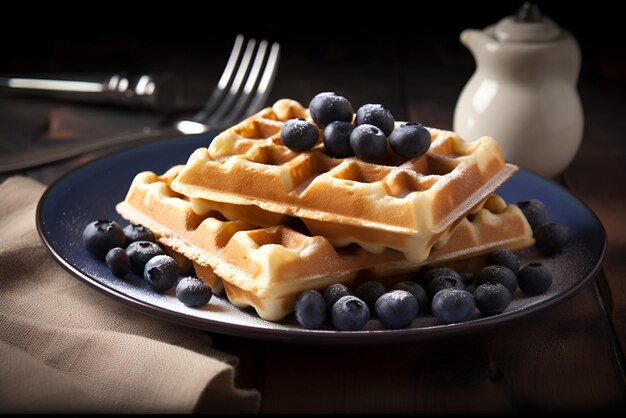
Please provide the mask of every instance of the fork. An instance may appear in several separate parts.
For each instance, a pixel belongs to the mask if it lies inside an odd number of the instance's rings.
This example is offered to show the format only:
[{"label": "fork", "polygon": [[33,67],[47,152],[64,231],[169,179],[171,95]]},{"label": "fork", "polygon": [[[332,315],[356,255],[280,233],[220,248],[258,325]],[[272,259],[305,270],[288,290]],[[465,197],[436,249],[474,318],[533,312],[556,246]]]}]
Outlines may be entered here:
[{"label": "fork", "polygon": [[109,148],[118,148],[145,143],[178,135],[198,134],[225,128],[259,111],[266,101],[277,73],[281,46],[275,42],[271,44],[266,40],[249,39],[246,43],[244,35],[240,34],[236,37],[227,62],[217,84],[209,96],[202,109],[190,118],[177,121],[172,126],[155,128],[147,127],[138,132],[127,133],[79,144],[64,143],[39,149],[23,151],[7,156],[0,157],[0,173],[13,172],[48,164],[85,154]]}]

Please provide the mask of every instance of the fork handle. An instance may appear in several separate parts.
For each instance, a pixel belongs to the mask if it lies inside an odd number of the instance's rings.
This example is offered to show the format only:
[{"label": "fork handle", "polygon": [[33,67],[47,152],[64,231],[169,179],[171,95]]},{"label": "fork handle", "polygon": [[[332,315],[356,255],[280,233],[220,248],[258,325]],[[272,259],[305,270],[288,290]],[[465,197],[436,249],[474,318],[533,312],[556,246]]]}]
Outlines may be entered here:
[{"label": "fork handle", "polygon": [[181,100],[181,84],[173,74],[165,73],[156,75],[152,74],[129,75],[122,73],[109,75],[88,74],[76,75],[51,74],[32,76],[10,76],[0,77],[0,93],[13,96],[26,96],[82,102],[105,104],[113,104],[143,108],[151,108],[161,112],[168,112],[174,110]]}]

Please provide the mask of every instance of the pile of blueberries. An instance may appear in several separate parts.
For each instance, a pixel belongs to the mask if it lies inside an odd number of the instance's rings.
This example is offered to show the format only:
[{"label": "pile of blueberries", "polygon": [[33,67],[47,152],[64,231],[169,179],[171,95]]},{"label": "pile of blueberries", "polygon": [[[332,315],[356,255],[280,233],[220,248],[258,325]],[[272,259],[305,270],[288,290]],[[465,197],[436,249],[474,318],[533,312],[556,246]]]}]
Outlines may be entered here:
[{"label": "pile of blueberries", "polygon": [[323,129],[323,143],[326,151],[331,157],[344,158],[355,155],[364,161],[374,161],[385,154],[389,145],[394,152],[403,158],[413,158],[421,156],[429,149],[431,142],[430,132],[419,123],[406,123],[395,129],[395,120],[390,111],[379,104],[366,104],[360,107],[354,116],[352,105],[347,99],[332,92],[325,92],[314,96],[309,105],[309,111],[314,124],[302,118],[286,120],[281,130],[281,141],[285,146],[294,151],[300,152],[308,150],[315,146],[319,137],[319,129]]},{"label": "pile of blueberries", "polygon": [[[414,281],[399,282],[387,290],[380,282],[370,281],[361,284],[353,292],[341,283],[332,284],[321,293],[315,290],[308,290],[301,293],[295,305],[295,318],[306,329],[317,329],[328,323],[341,332],[362,330],[371,318],[377,319],[387,329],[407,328],[418,315],[431,312],[443,325],[468,321],[477,309],[484,316],[497,315],[507,309],[517,288],[529,295],[542,294],[550,288],[553,278],[549,269],[539,262],[532,262],[521,268],[519,257],[510,250],[500,249],[487,254],[486,266],[475,275],[464,272],[460,273],[447,267],[436,267],[428,270]],[[98,220],[86,224],[82,236],[83,244],[89,253],[99,260],[103,260],[114,275],[121,277],[132,273],[144,278],[149,287],[158,292],[166,292],[175,286],[177,299],[187,306],[196,307],[207,305],[213,294],[211,288],[201,279],[191,276],[180,276],[178,264],[156,242],[154,234],[142,225],[130,224],[123,228],[112,220]],[[517,203],[532,227],[537,249],[546,257],[555,256],[561,252],[570,239],[570,230],[565,226],[549,221],[547,206],[540,201],[533,199]]]},{"label": "pile of blueberries", "polygon": [[116,222],[109,220],[97,220],[87,224],[84,229],[82,235],[83,244],[90,254],[100,260],[104,260],[112,273],[117,276],[122,277],[131,272],[144,278],[149,287],[158,292],[165,292],[176,286],[176,296],[179,301],[188,306],[197,307],[206,305],[213,295],[210,287],[204,281],[194,276],[179,276],[179,268],[175,260],[167,254],[156,242],[154,234],[147,228],[139,224],[130,224],[123,228]]},{"label": "pile of blueberries", "polygon": [[[517,288],[529,295],[544,294],[552,286],[553,275],[545,265],[539,262],[531,262],[522,268],[518,255],[508,249],[497,249],[487,255],[485,267],[475,274],[458,272],[448,267],[433,267],[420,276],[416,275],[414,281],[399,282],[387,290],[380,282],[370,281],[360,284],[353,292],[346,286],[340,283],[331,284],[321,293],[312,289],[301,293],[295,304],[295,318],[302,326],[309,329],[316,329],[330,323],[335,329],[343,331],[361,331],[370,319],[377,319],[387,329],[407,328],[419,314],[431,312],[443,325],[468,321],[477,309],[483,317],[501,314],[507,309]],[[517,203],[532,227],[536,247],[546,257],[555,256],[561,252],[569,240],[571,231],[565,226],[549,221],[547,206],[538,200],[533,199]]]}]

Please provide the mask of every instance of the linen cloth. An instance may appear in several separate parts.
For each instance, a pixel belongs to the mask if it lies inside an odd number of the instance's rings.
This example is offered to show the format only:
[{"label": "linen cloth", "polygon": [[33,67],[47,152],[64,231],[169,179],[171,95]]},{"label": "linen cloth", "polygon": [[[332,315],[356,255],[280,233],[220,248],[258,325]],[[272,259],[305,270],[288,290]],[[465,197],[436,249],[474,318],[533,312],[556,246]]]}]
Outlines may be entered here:
[{"label": "linen cloth", "polygon": [[[73,277],[57,264],[47,252],[37,234],[35,216],[37,203],[45,188],[40,182],[24,177],[14,175],[0,184],[0,412],[67,412],[160,413],[223,412],[242,413],[259,412],[261,395],[255,390],[245,390],[234,387],[234,378],[237,358],[211,348],[211,338],[207,333],[179,326],[147,316],[97,292]],[[194,410],[199,403],[207,408],[202,411]]]}]

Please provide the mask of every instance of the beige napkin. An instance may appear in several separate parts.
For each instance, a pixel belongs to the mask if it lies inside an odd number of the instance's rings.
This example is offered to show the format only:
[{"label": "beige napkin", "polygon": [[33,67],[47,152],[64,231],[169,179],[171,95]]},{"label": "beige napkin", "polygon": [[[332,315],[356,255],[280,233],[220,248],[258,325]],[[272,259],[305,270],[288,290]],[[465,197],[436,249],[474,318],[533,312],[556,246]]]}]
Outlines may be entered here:
[{"label": "beige napkin", "polygon": [[208,412],[258,412],[261,397],[257,391],[237,389],[234,385],[234,369],[238,360],[211,348],[211,339],[206,333],[157,320],[128,308],[81,283],[60,267],[45,250],[36,232],[35,221],[36,205],[44,189],[43,185],[25,177],[12,177],[0,184],[0,412],[113,412],[146,413],[193,412],[199,401]]}]

